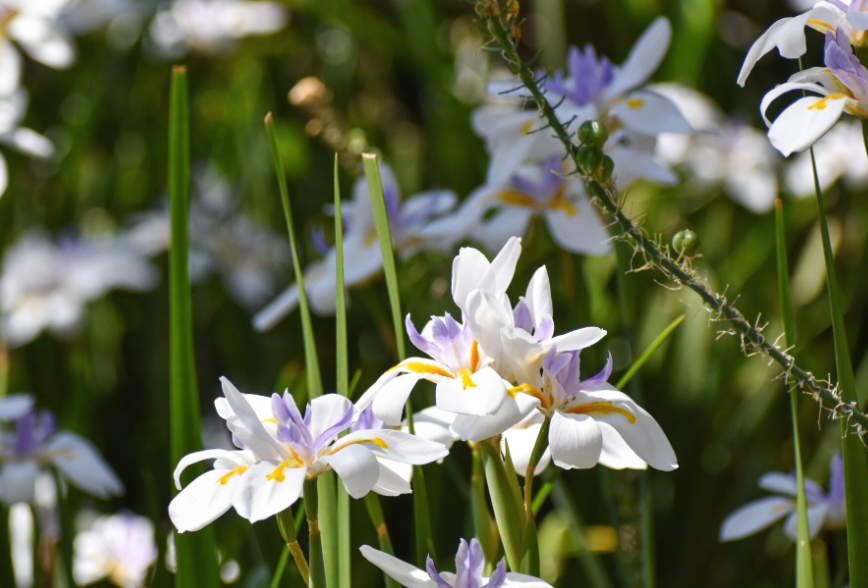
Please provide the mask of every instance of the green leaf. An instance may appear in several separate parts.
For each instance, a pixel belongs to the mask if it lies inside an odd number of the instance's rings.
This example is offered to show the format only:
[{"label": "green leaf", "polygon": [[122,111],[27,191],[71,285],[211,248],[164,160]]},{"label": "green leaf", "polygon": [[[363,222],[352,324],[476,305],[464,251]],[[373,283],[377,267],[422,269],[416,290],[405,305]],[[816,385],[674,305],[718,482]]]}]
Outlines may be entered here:
[{"label": "green leaf", "polygon": [[[789,393],[791,400],[791,410],[793,431],[797,492],[797,521],[796,566],[797,588],[813,588],[814,584],[810,535],[809,534],[803,472],[798,425],[798,391],[792,389]],[[792,348],[795,344],[795,325],[794,314],[790,295],[789,278],[786,244],[786,231],[783,201],[779,199],[775,204],[777,263],[779,292],[787,347]]]},{"label": "green leaf", "polygon": [[[343,253],[343,228],[339,176],[338,157],[336,153],[334,164],[334,203],[336,267],[336,389],[338,394],[349,398],[349,381],[346,304]],[[351,516],[350,497],[342,483],[337,481],[336,491],[337,509],[338,566],[337,579],[337,586],[349,588],[351,584],[351,535],[350,520]]]},{"label": "green leaf", "polygon": [[628,370],[619,380],[614,386],[621,391],[632,378],[644,365],[653,354],[668,338],[677,327],[682,323],[686,315],[680,315],[667,326],[643,352],[637,360],[633,362]]},{"label": "green leaf", "polygon": [[270,144],[271,152],[285,216],[291,250],[294,274],[299,293],[299,307],[301,317],[307,379],[310,398],[319,397],[322,393],[322,385],[307,295],[304,287],[303,274],[298,253],[297,240],[290,201],[283,164],[280,154],[277,135],[272,114],[268,112],[264,121]]},{"label": "green leaf", "polygon": [[[844,468],[847,520],[849,582],[851,586],[868,586],[868,558],[864,557],[868,550],[868,504],[868,454],[858,436],[851,431],[847,420],[842,420],[840,424],[842,435],[842,453]],[[811,155],[827,279],[837,372],[841,400],[848,404],[857,402],[856,383],[847,338],[841,301],[829,232],[813,149]]]},{"label": "green leaf", "polygon": [[472,464],[471,487],[471,510],[473,515],[475,535],[483,550],[487,564],[494,565],[499,555],[499,537],[497,533],[497,529],[488,506],[485,485],[485,475],[482,456],[478,445],[473,445],[472,450]]},{"label": "green leaf", "polygon": [[[192,309],[188,264],[188,224],[190,196],[189,106],[186,67],[176,65],[172,70],[169,123],[169,192],[171,223],[171,245],[169,259],[170,331],[170,455],[173,464],[177,464],[184,456],[202,449],[199,398],[194,355]],[[219,583],[215,554],[217,550],[213,527],[208,526],[198,532],[178,534],[176,538],[177,567],[176,584],[179,588],[217,587]],[[190,469],[197,475],[205,471],[204,463]],[[172,485],[172,493],[178,492]]]},{"label": "green leaf", "polygon": [[489,494],[505,551],[507,562],[511,570],[520,571],[523,558],[522,542],[525,522],[524,510],[515,476],[514,468],[507,464],[501,456],[500,448],[491,438],[478,444],[483,456],[486,482],[488,486]]},{"label": "green leaf", "polygon": [[[379,242],[389,297],[399,361],[405,359],[406,353],[396,269],[390,228],[376,154],[367,153],[362,155],[372,209]],[[428,555],[436,559],[424,473],[421,466],[415,466],[412,480],[417,564],[422,567]],[[408,399],[406,410],[410,434],[415,434],[412,405]]]},{"label": "green leaf", "polygon": [[[388,529],[385,522],[380,501],[379,495],[373,492],[369,492],[364,498],[370,519],[377,533],[380,550],[390,555],[394,556],[394,550]],[[384,572],[385,583],[388,588],[401,588],[399,584]]]},{"label": "green leaf", "polygon": [[322,549],[327,582],[328,586],[334,587],[339,586],[339,550],[338,527],[338,511],[336,493],[336,484],[343,489],[343,484],[338,481],[338,476],[332,471],[317,476],[319,525],[322,544]]}]

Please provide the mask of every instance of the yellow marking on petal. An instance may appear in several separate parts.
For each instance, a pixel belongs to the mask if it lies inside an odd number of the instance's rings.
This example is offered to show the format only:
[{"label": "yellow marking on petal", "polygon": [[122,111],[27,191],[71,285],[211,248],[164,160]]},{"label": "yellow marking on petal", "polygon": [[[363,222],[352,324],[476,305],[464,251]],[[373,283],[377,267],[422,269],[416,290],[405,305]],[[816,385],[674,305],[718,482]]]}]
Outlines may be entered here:
[{"label": "yellow marking on petal", "polygon": [[276,425],[278,425],[278,421],[274,418],[269,418],[261,421],[264,424],[268,423]]},{"label": "yellow marking on petal", "polygon": [[525,135],[529,134],[530,131],[533,125],[533,121],[528,121],[522,125],[521,129],[521,133]]},{"label": "yellow marking on petal", "polygon": [[388,444],[382,439],[378,437],[374,437],[367,439],[359,439],[344,443],[340,443],[330,448],[323,451],[323,455],[331,455],[349,446],[359,444],[371,443],[383,449],[388,449]]},{"label": "yellow marking on petal", "polygon": [[248,466],[238,466],[223,476],[218,479],[218,483],[222,485],[226,485],[233,475],[240,475],[244,473],[248,468]]},{"label": "yellow marking on petal", "polygon": [[266,476],[267,481],[284,482],[285,480],[285,476],[283,470],[288,467],[299,468],[305,466],[300,460],[295,457],[282,461],[270,474]]},{"label": "yellow marking on petal", "polygon": [[525,193],[515,190],[507,190],[500,192],[496,197],[504,203],[518,206],[535,207],[537,206],[537,201]]},{"label": "yellow marking on petal", "polygon": [[461,380],[463,389],[465,390],[468,388],[473,388],[477,387],[471,378],[471,372],[467,368],[459,370],[459,376]]},{"label": "yellow marking on petal", "polygon": [[807,22],[818,26],[823,27],[831,31],[833,31],[836,29],[834,27],[827,23],[816,19],[808,19]]},{"label": "yellow marking on petal", "polygon": [[625,417],[630,424],[635,424],[636,418],[634,414],[628,410],[617,406],[610,402],[602,401],[587,403],[575,406],[565,411],[574,414],[591,414],[596,413],[607,414],[616,413]]},{"label": "yellow marking on petal", "polygon": [[640,108],[644,106],[645,100],[641,98],[633,98],[626,101],[628,107],[635,110]]},{"label": "yellow marking on petal", "polygon": [[409,361],[397,365],[389,369],[388,371],[404,368],[413,373],[438,375],[449,378],[455,378],[454,374],[438,366],[429,364],[419,361]]},{"label": "yellow marking on petal", "polygon": [[507,389],[507,394],[514,398],[515,398],[517,393],[523,393],[531,396],[539,400],[543,408],[547,409],[550,407],[550,403],[543,392],[537,388],[528,384],[523,384]]},{"label": "yellow marking on petal", "polygon": [[837,100],[842,99],[847,97],[843,94],[839,93],[831,93],[808,107],[808,110],[823,110],[826,108],[828,100]]},{"label": "yellow marking on petal", "polygon": [[562,185],[557,191],[549,204],[549,208],[553,210],[559,210],[565,213],[569,217],[573,216],[577,213],[575,206],[565,197],[566,185]]},{"label": "yellow marking on petal", "polygon": [[479,361],[479,357],[478,344],[475,338],[472,342],[470,353],[470,371],[476,373]]}]

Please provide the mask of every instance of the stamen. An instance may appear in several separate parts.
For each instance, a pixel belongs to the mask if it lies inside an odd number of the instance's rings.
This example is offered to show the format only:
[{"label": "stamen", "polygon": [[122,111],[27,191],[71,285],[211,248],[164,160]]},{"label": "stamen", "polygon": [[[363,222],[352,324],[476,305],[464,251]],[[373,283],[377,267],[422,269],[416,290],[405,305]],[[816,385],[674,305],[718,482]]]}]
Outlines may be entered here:
[{"label": "stamen", "polygon": [[222,485],[226,485],[233,475],[240,475],[244,473],[248,468],[248,466],[238,466],[223,476],[218,479],[218,483]]},{"label": "stamen", "polygon": [[508,389],[507,392],[514,399],[517,393],[523,393],[529,395],[538,399],[544,409],[550,409],[550,403],[543,392],[537,388],[528,384],[522,384]]},{"label": "stamen", "polygon": [[269,474],[265,477],[268,481],[283,482],[285,481],[285,477],[283,470],[288,467],[298,468],[305,465],[295,457],[283,461]]},{"label": "stamen", "polygon": [[471,378],[471,372],[467,369],[460,369],[459,373],[464,391],[468,388],[473,388],[477,387]]},{"label": "stamen", "polygon": [[274,418],[269,418],[261,421],[263,425],[264,424],[269,423],[271,424],[278,425],[278,421]]},{"label": "stamen", "polygon": [[565,411],[574,414],[589,414],[596,413],[607,414],[616,413],[625,417],[631,425],[636,423],[636,416],[628,410],[614,405],[610,402],[601,401],[587,403],[575,406]]}]

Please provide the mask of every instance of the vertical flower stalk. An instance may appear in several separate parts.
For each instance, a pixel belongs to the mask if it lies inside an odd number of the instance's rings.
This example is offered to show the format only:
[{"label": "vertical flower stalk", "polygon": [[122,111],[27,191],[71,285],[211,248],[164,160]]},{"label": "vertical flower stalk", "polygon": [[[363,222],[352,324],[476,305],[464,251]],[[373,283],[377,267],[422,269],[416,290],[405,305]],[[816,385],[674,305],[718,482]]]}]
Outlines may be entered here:
[{"label": "vertical flower stalk", "polygon": [[[298,542],[295,521],[292,513],[292,509],[288,508],[277,515],[277,523],[282,536],[287,546],[288,552],[292,557],[303,580],[306,586],[310,586],[309,571],[308,563],[304,554]],[[277,575],[278,584],[281,574],[282,568]]]},{"label": "vertical flower stalk", "polygon": [[307,479],[304,484],[304,493],[309,535],[309,588],[326,588],[326,575],[324,562],[322,540],[319,526],[318,503],[318,490],[317,479]]},{"label": "vertical flower stalk", "polygon": [[[171,461],[175,464],[188,454],[201,450],[200,416],[194,354],[191,293],[188,271],[188,223],[190,195],[189,105],[186,67],[176,66],[172,70],[169,123],[169,194],[171,217],[171,246],[169,258],[170,290],[170,447]],[[203,529],[200,533],[177,537],[177,585],[185,587],[200,586],[204,588],[219,586],[216,566],[203,563],[212,561],[216,547],[213,529]]]},{"label": "vertical flower stalk", "polygon": [[[790,391],[793,432],[797,498],[797,521],[796,566],[797,588],[806,588],[813,587],[813,574],[812,557],[807,514],[807,510],[798,426],[798,395]],[[777,264],[779,291],[787,348],[795,346],[795,327],[794,314],[790,294],[786,242],[786,230],[783,201],[779,199],[775,203]]]},{"label": "vertical flower stalk", "polygon": [[[365,503],[372,523],[375,527],[380,548],[385,553],[394,556],[394,549],[388,529],[383,516],[382,507],[378,496],[373,494],[368,494],[365,498]],[[384,574],[385,581],[387,588],[400,588],[399,584],[387,574]]]}]

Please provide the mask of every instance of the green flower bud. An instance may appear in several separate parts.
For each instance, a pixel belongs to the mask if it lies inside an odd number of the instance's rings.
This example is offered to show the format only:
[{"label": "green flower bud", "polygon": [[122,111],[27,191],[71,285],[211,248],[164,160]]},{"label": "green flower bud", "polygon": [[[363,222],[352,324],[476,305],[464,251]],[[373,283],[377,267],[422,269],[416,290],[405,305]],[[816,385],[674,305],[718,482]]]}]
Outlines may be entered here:
[{"label": "green flower bud", "polygon": [[683,230],[675,234],[672,240],[672,244],[676,252],[680,255],[688,257],[694,256],[698,252],[700,244],[699,236],[693,231],[688,229],[689,230]]},{"label": "green flower bud", "polygon": [[594,120],[590,120],[582,123],[578,130],[577,136],[581,143],[594,147],[602,147],[606,142],[609,136],[608,130],[602,122]]},{"label": "green flower bud", "polygon": [[608,182],[612,175],[614,170],[615,165],[613,159],[608,156],[604,156],[598,175],[600,182]]},{"label": "green flower bud", "polygon": [[577,165],[583,173],[589,176],[594,176],[602,164],[605,157],[601,149],[585,145],[579,148],[576,158]]}]

